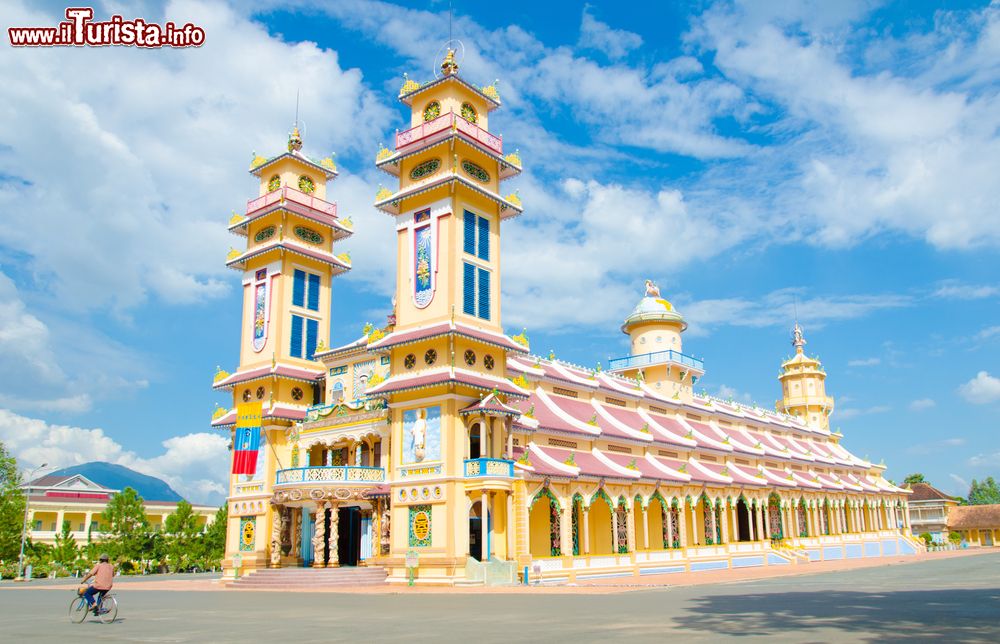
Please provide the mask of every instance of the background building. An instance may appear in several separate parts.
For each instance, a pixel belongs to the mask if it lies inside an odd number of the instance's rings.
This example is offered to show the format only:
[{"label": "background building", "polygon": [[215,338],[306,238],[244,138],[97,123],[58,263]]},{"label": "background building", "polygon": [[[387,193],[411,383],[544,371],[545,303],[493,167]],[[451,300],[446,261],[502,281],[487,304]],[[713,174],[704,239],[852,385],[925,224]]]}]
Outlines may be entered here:
[{"label": "background building", "polygon": [[971,546],[983,546],[990,547],[1000,545],[1000,504],[985,505],[957,506],[949,508],[947,522],[949,531],[958,531],[962,536],[963,542]]},{"label": "background building", "polygon": [[[84,544],[91,540],[98,540],[102,535],[102,513],[113,495],[121,491],[100,485],[81,474],[53,474],[40,477],[23,485],[28,503],[28,533],[33,542],[55,544],[56,535],[61,532],[64,520],[70,523],[70,533],[78,544]],[[175,512],[179,501],[167,500],[143,499],[147,517],[153,530],[162,530],[167,516]],[[211,506],[191,505],[203,529],[214,520],[218,508]]]},{"label": "background building", "polygon": [[948,530],[949,510],[959,505],[959,500],[944,493],[927,483],[915,483],[911,485],[912,493],[909,498],[909,517],[914,535],[929,533],[935,543],[946,543],[948,539]]}]

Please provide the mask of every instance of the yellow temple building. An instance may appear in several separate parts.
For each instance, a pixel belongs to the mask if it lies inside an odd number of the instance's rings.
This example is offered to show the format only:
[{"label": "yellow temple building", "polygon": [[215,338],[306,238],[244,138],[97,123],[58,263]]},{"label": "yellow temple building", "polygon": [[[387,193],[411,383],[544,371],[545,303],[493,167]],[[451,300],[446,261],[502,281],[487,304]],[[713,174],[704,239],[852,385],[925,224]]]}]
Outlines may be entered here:
[{"label": "yellow temple building", "polygon": [[354,230],[332,201],[335,164],[306,157],[297,127],[290,136],[287,151],[272,158],[255,157],[250,171],[260,182],[259,193],[228,226],[247,246],[230,252],[226,263],[242,275],[243,307],[239,367],[215,374],[214,388],[232,392],[232,408],[218,408],[211,424],[234,433],[241,405],[258,403],[261,437],[254,473],[231,475],[225,577],[229,579],[264,573],[265,569],[362,567],[379,572],[374,579],[405,584],[412,565],[417,584],[485,584],[537,580],[552,582],[916,553],[920,546],[909,533],[907,493],[882,477],[885,467],[854,456],[828,426],[833,407],[821,363],[805,354],[802,329],[794,326],[794,356],[780,365],[781,398],[775,411],[696,394],[693,387],[706,371],[703,362],[683,352],[684,318],[650,280],[620,329],[630,338],[630,353],[597,371],[531,353],[526,335],[507,336],[501,323],[501,230],[503,221],[523,214],[521,200],[500,185],[521,172],[521,161],[488,126],[491,113],[502,105],[496,86],[478,87],[464,80],[450,51],[436,79],[423,84],[406,79],[398,98],[410,111],[409,129],[396,132],[394,149],[380,149],[375,165],[399,185],[379,190],[374,206],[396,223],[396,296],[385,328],[366,327],[356,342],[330,349],[331,279],[351,268],[350,258],[333,247]]}]

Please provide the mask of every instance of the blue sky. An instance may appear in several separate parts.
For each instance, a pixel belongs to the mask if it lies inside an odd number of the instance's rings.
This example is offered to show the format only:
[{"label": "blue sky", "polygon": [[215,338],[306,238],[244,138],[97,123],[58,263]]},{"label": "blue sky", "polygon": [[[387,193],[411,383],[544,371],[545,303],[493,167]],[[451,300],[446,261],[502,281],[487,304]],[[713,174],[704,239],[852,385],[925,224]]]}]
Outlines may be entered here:
[{"label": "blue sky", "polygon": [[[462,75],[481,85],[499,78],[504,107],[490,121],[508,150],[519,149],[527,172],[509,185],[520,193],[527,211],[503,228],[503,315],[508,330],[527,328],[533,350],[590,366],[627,350],[618,328],[651,277],[689,320],[684,350],[706,360],[705,389],[714,394],[772,406],[796,308],[812,353],[824,360],[838,408],[832,420],[854,453],[887,462],[890,479],[919,471],[947,492],[965,494],[970,479],[1000,474],[1000,211],[1000,4],[878,2],[654,3],[622,9],[621,3],[470,3],[455,1],[454,35],[465,43]],[[182,51],[1,48],[0,212],[0,437],[28,464],[111,460],[163,477],[192,500],[219,502],[228,465],[227,438],[207,428],[214,405],[228,401],[209,387],[216,366],[235,367],[239,319],[237,276],[223,267],[225,252],[240,240],[225,232],[225,222],[257,189],[246,171],[252,151],[272,155],[283,147],[300,89],[306,152],[318,157],[335,151],[341,172],[331,191],[359,231],[341,246],[352,253],[354,270],[334,284],[333,344],[356,338],[365,322],[385,319],[395,270],[390,219],[370,207],[379,183],[391,183],[371,166],[376,151],[406,119],[395,98],[404,74],[426,80],[447,32],[447,2],[276,2],[254,5],[192,1],[112,5],[127,17],[197,23],[207,30],[205,47]],[[65,4],[35,3],[6,9],[2,27],[55,24]]]}]

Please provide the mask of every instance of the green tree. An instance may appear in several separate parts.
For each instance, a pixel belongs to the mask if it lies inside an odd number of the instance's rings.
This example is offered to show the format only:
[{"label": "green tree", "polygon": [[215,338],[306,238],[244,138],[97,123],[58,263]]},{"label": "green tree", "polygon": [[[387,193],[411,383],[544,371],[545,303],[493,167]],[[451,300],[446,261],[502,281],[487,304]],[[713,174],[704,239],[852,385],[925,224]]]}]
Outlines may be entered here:
[{"label": "green tree", "polygon": [[915,483],[926,483],[926,481],[923,474],[919,473],[909,474],[903,481],[904,486],[910,486]]},{"label": "green tree", "polygon": [[20,487],[22,480],[18,470],[16,459],[8,451],[4,444],[0,441],[0,496],[0,543],[0,560],[9,561],[18,557],[20,552],[20,543],[23,526],[25,506],[25,496]]},{"label": "green tree", "polygon": [[134,488],[127,487],[112,497],[102,515],[102,530],[107,537],[106,547],[119,560],[137,561],[148,558],[144,552],[151,531],[145,511],[143,499]]},{"label": "green tree", "polygon": [[79,550],[75,539],[71,533],[71,522],[66,519],[63,523],[61,532],[57,534],[52,554],[53,560],[67,567],[72,567],[78,556]]},{"label": "green tree", "polygon": [[166,549],[174,571],[190,568],[199,554],[198,542],[200,534],[198,523],[198,517],[193,511],[191,504],[185,500],[181,500],[178,504],[176,510],[166,518],[165,524],[166,540]]},{"label": "green tree", "polygon": [[228,506],[224,503],[216,513],[214,522],[209,525],[201,537],[202,545],[202,567],[207,568],[212,568],[220,565],[225,553],[228,512]]},{"label": "green tree", "polygon": [[972,480],[967,501],[969,505],[1000,504],[1000,488],[992,477],[987,477],[982,483],[978,483],[975,479]]}]

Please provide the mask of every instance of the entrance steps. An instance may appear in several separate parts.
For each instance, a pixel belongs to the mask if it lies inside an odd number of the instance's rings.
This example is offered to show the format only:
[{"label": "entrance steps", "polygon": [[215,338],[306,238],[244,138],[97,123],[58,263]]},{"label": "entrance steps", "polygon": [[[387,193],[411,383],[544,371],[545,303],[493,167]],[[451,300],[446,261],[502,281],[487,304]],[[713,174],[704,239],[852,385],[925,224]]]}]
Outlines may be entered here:
[{"label": "entrance steps", "polygon": [[384,568],[378,567],[301,568],[260,569],[229,584],[229,588],[267,590],[286,590],[291,589],[300,590],[382,585],[386,583],[387,572]]}]

